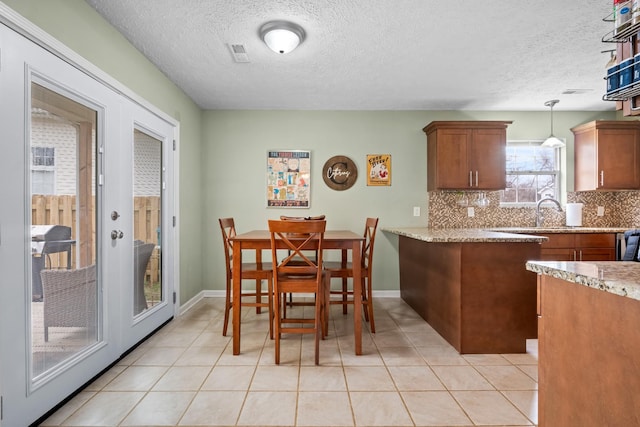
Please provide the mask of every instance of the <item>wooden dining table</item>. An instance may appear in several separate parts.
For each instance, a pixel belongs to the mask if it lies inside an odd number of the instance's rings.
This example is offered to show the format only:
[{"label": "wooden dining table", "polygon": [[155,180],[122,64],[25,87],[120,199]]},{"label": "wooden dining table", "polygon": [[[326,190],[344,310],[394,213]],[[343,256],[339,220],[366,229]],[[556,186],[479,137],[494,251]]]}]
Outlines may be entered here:
[{"label": "wooden dining table", "polygon": [[[241,275],[235,272],[241,272],[242,254],[244,250],[271,250],[270,234],[269,230],[254,230],[234,236],[230,239],[233,244],[233,259],[232,263],[233,277],[232,320],[233,328],[233,355],[240,355],[240,338],[241,324],[240,320],[241,310],[240,304],[241,298]],[[346,250],[352,252],[352,264],[356,266],[361,264],[361,246],[364,241],[364,236],[351,231],[341,230],[327,230],[324,235],[323,250]],[[355,355],[362,355],[362,299],[361,272],[359,268],[354,268],[353,276],[354,310],[354,333]],[[283,245],[282,249],[289,249]]]}]

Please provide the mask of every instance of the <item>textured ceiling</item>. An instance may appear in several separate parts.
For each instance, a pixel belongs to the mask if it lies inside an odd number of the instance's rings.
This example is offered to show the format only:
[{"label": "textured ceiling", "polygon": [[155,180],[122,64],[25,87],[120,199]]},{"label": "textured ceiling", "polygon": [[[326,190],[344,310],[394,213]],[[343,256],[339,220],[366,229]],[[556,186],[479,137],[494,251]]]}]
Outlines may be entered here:
[{"label": "textured ceiling", "polygon": [[[461,0],[455,1],[437,0],[85,0],[203,109],[400,110],[545,110],[544,101],[559,98],[556,110],[613,110],[615,103],[603,101],[605,66],[609,56],[601,51],[615,47],[600,41],[613,25],[602,20],[611,10],[612,0]],[[286,56],[274,53],[259,39],[258,28],[268,20],[291,20],[305,28],[308,38],[294,51]],[[227,44],[244,44],[250,63],[235,63]],[[578,94],[563,94],[574,89],[586,90]]]}]

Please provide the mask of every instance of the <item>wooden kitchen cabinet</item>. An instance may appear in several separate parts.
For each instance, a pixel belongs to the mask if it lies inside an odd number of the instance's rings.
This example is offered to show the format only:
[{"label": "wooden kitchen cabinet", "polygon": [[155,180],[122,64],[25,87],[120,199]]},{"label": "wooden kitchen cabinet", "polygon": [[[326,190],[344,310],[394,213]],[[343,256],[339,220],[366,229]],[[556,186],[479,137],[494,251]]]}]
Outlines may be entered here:
[{"label": "wooden kitchen cabinet", "polygon": [[468,190],[500,190],[506,188],[506,128],[512,121],[433,121],[423,129],[427,136],[427,158],[428,191],[443,189]]},{"label": "wooden kitchen cabinet", "polygon": [[538,358],[538,427],[577,426],[640,426],[640,370],[640,329],[636,327],[640,321],[640,301],[546,275],[540,275],[539,279]]},{"label": "wooden kitchen cabinet", "polygon": [[640,189],[640,121],[592,121],[573,128],[575,150],[574,167],[575,174],[574,191],[609,190]]},{"label": "wooden kitchen cabinet", "polygon": [[461,354],[526,353],[526,340],[536,338],[537,319],[536,312],[536,276],[523,267],[529,259],[539,259],[540,243],[531,241],[515,243],[491,242],[428,242],[401,235],[399,241],[400,294],[403,300],[410,306]]},{"label": "wooden kitchen cabinet", "polygon": [[550,233],[548,234],[539,234],[549,239],[541,245],[541,260],[550,261],[615,261],[616,257],[615,248],[616,236],[612,233]]}]

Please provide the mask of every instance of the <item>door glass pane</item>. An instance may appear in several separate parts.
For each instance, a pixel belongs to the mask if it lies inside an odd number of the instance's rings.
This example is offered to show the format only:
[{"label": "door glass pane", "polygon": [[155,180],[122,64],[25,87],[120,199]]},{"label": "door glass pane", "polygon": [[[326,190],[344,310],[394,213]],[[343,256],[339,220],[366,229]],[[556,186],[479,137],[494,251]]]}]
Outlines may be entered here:
[{"label": "door glass pane", "polygon": [[161,265],[161,229],[162,157],[162,141],[142,131],[135,129],[134,134],[133,156],[134,160],[133,174],[134,238],[134,278],[133,282],[134,306],[134,316],[163,301]]},{"label": "door glass pane", "polygon": [[69,98],[33,82],[31,88],[30,170],[31,174],[31,252],[28,257],[31,264],[30,302],[31,306],[31,373],[34,380],[70,359],[98,341],[98,302],[96,266],[96,194],[95,186],[96,128],[97,112]]}]

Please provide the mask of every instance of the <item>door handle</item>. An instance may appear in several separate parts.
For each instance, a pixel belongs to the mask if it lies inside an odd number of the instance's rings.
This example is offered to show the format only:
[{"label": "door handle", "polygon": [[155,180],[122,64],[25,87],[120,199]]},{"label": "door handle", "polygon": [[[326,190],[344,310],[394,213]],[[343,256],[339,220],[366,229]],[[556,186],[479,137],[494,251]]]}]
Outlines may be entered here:
[{"label": "door handle", "polygon": [[112,230],[111,233],[111,238],[112,240],[121,239],[125,236],[124,235],[123,231],[119,230]]}]

